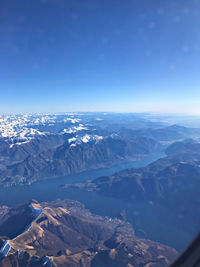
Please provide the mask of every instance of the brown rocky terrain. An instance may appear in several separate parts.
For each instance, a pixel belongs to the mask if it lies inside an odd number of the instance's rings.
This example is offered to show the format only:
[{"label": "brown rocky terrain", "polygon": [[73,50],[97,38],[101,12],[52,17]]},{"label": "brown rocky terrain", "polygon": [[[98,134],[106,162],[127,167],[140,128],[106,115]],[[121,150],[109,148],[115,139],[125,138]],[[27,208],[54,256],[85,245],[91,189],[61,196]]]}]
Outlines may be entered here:
[{"label": "brown rocky terrain", "polygon": [[[134,235],[134,231],[131,225],[127,222],[118,219],[114,219],[93,215],[78,202],[68,200],[64,201],[58,200],[51,203],[40,203],[33,201],[25,207],[10,210],[10,214],[3,214],[1,217],[3,223],[0,223],[1,239],[1,246],[6,239],[10,246],[10,249],[6,255],[2,256],[0,267],[20,266],[63,266],[78,267],[119,266],[125,266],[129,267],[134,266],[167,266],[173,261],[177,254],[175,250],[169,247],[149,240],[138,238]],[[33,222],[22,231],[18,228],[18,233],[16,233],[15,225],[24,224],[24,216],[18,216],[15,214],[21,210],[27,213],[27,217]],[[14,225],[10,226],[10,233],[3,234],[2,228],[6,223],[12,221]]]}]

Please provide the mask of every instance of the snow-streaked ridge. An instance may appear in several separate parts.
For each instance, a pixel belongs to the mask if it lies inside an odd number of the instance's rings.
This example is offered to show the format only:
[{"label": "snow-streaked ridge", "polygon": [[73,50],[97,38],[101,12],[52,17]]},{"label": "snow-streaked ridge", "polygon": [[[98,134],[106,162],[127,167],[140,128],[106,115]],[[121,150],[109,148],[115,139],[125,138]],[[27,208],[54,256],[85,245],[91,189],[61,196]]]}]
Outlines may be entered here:
[{"label": "snow-streaked ridge", "polygon": [[75,135],[77,136],[69,139],[68,138],[68,143],[72,146],[76,146],[78,144],[91,142],[92,141],[96,143],[103,139],[104,138],[103,136],[93,135],[86,134],[81,136]]},{"label": "snow-streaked ridge", "polygon": [[0,250],[0,259],[3,257],[7,256],[11,248],[11,245],[10,245],[8,240],[6,240],[3,245],[1,249]]}]

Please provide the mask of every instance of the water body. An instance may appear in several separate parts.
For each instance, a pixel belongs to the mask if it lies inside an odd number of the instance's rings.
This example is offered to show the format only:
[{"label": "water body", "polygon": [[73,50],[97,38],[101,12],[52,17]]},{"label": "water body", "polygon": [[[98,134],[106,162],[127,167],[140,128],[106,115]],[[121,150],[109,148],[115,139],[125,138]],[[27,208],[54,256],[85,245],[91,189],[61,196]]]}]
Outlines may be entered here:
[{"label": "water body", "polygon": [[114,166],[107,168],[103,168],[95,170],[88,171],[62,178],[53,179],[36,182],[30,185],[22,186],[18,186],[6,188],[0,188],[0,205],[6,205],[10,206],[17,205],[28,202],[32,199],[35,199],[39,201],[50,201],[54,200],[58,198],[69,198],[80,201],[87,205],[87,203],[91,203],[91,198],[88,199],[87,194],[83,192],[81,193],[76,190],[67,190],[62,188],[61,185],[66,183],[70,183],[70,184],[82,182],[100,177],[100,176],[111,175],[116,172],[128,168],[137,167],[141,167],[145,166],[158,159],[165,156],[164,152],[158,151],[159,152],[150,155],[146,157],[142,160],[137,162],[129,162],[118,164]]},{"label": "water body", "polygon": [[59,198],[62,199],[71,199],[76,200],[82,203],[92,212],[103,216],[118,217],[121,211],[125,211],[128,221],[131,222],[134,228],[136,235],[166,244],[177,249],[178,251],[182,251],[193,238],[190,234],[185,233],[173,226],[173,224],[164,223],[159,216],[160,213],[150,204],[144,203],[127,202],[123,200],[100,195],[95,192],[86,192],[88,191],[72,188],[63,188],[62,185],[67,183],[72,184],[94,179],[101,176],[110,175],[118,171],[128,168],[145,166],[156,160],[165,156],[163,152],[157,151],[159,152],[148,156],[142,160],[137,162],[130,162],[118,164],[112,167],[89,171],[74,175],[69,176],[64,178],[60,178],[36,182],[31,185],[6,188],[0,188],[0,205],[5,205],[12,206],[26,203],[32,199],[35,199],[39,201],[52,201]]}]

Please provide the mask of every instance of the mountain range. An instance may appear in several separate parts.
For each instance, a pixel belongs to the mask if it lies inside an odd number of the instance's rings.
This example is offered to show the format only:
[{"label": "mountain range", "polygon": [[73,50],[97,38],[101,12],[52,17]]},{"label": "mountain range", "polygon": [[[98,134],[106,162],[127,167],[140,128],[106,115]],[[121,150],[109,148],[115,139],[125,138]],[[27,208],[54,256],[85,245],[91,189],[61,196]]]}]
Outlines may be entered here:
[{"label": "mountain range", "polygon": [[[0,116],[0,183],[1,191],[5,195],[6,190],[14,190],[10,202],[13,206],[1,205],[0,210],[0,266],[4,267],[45,266],[103,267],[168,266],[193,238],[199,230],[200,218],[199,208],[200,168],[200,146],[199,142],[200,130],[158,121],[147,121],[147,115],[83,113],[76,114],[44,114],[9,116]],[[115,164],[135,163],[157,154],[159,159],[147,165],[137,165],[142,167],[125,169],[111,175],[95,178],[90,175],[80,181],[84,181],[76,184],[76,174],[92,170],[111,167]],[[53,192],[62,199],[46,202],[45,196],[41,202],[33,200],[27,204],[22,203],[19,207],[13,202],[15,197],[20,195],[16,192],[32,192],[28,185],[37,182],[35,187],[38,191],[43,181],[45,190],[40,190],[49,194]],[[69,175],[74,178],[73,184],[66,184]],[[93,213],[86,209],[77,199],[83,202]],[[64,185],[54,183],[60,179],[64,181]],[[65,200],[68,196],[75,200]],[[48,179],[56,179],[52,181],[44,181]],[[85,181],[90,176],[92,180]],[[52,196],[48,199],[57,199]],[[4,203],[5,197],[0,200]]]},{"label": "mountain range", "polygon": [[[112,128],[115,119],[111,120],[107,120],[103,127],[100,123],[104,118],[84,117],[79,116],[77,117],[67,117],[63,116],[59,117],[44,116],[34,117],[22,117],[19,125],[13,120],[6,118],[10,123],[2,129],[9,129],[11,123],[14,130],[16,125],[26,127],[25,131],[33,129],[42,133],[36,135],[34,131],[30,130],[35,134],[28,136],[24,135],[20,137],[13,129],[10,136],[3,134],[0,138],[0,186],[8,186],[28,184],[43,179],[57,178],[62,177],[92,169],[96,169],[113,165],[120,162],[137,161],[152,153],[157,149],[163,150],[168,145],[176,141],[181,141],[187,138],[198,138],[199,134],[199,129],[186,127],[175,125],[159,128],[160,125],[155,124],[153,128],[139,128],[128,125],[129,119],[120,125],[121,121]],[[50,131],[49,127],[55,127]],[[82,123],[85,119],[86,123]]]},{"label": "mountain range", "polygon": [[[152,163],[145,167],[126,169],[109,176],[103,176],[88,182],[70,185],[65,185],[65,188],[77,188],[77,190],[86,190],[90,192],[95,192],[99,195],[123,200],[127,203],[125,206],[129,207],[131,205],[135,211],[135,215],[129,211],[128,219],[135,225],[139,219],[138,228],[143,228],[143,232],[147,232],[147,236],[153,239],[157,238],[181,250],[184,249],[184,244],[191,241],[192,239],[199,231],[200,215],[198,208],[200,204],[199,196],[200,180],[200,144],[191,140],[187,140],[184,142],[177,142],[168,147],[166,151],[167,156]],[[162,229],[159,233],[163,231],[168,231],[168,236],[156,233],[156,226]],[[174,231],[176,235],[181,238],[174,238]],[[145,217],[144,209],[148,211]],[[144,222],[149,219],[149,224]],[[148,232],[152,234],[148,236]],[[159,215],[159,221],[157,219]],[[143,213],[141,212],[142,207]]]}]

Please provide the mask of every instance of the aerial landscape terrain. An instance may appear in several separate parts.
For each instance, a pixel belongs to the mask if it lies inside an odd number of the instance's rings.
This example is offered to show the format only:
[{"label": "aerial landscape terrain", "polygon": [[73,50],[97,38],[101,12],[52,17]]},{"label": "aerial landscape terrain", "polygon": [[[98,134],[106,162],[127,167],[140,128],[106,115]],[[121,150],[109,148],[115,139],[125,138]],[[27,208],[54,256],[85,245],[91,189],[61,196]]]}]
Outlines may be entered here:
[{"label": "aerial landscape terrain", "polygon": [[0,146],[0,233],[1,255],[0,266],[155,266],[169,266],[187,246],[199,231],[200,214],[199,209],[200,163],[200,129],[198,120],[194,120],[194,126],[187,127],[188,119],[187,115],[181,123],[177,117],[165,116],[153,114],[87,113],[37,114],[1,115]]},{"label": "aerial landscape terrain", "polygon": [[200,0],[16,0],[0,0],[0,267],[200,267],[200,81]]}]

